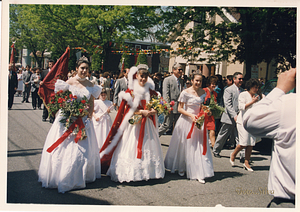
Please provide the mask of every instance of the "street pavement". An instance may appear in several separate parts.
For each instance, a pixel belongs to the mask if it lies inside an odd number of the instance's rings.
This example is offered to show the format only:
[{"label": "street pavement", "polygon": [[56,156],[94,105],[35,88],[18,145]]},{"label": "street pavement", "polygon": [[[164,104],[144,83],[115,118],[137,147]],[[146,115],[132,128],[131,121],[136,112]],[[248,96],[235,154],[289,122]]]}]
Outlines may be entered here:
[{"label": "street pavement", "polygon": [[[58,193],[56,189],[50,189],[42,188],[37,176],[43,145],[48,132],[51,126],[50,121],[42,122],[42,110],[33,110],[31,103],[21,103],[22,97],[15,97],[14,106],[8,112],[7,169],[7,203],[18,203],[29,204],[33,207],[40,204],[81,205],[146,206],[168,206],[193,207],[213,207],[221,205],[225,207],[240,207],[265,208],[272,198],[268,193],[273,192],[267,190],[267,185],[270,161],[270,151],[263,151],[253,150],[251,159],[254,172],[249,172],[243,169],[242,165],[237,158],[235,161],[236,166],[232,168],[229,162],[229,155],[233,150],[224,149],[221,153],[222,158],[213,158],[213,163],[215,176],[207,179],[205,184],[200,184],[198,181],[186,179],[186,175],[182,177],[177,174],[171,174],[170,171],[166,170],[164,179],[159,179],[146,181],[125,183],[119,183],[111,181],[109,177],[104,175],[93,183],[89,183],[85,189],[75,190],[62,194]],[[162,149],[165,156],[171,137],[171,135],[165,135],[160,138]],[[116,112],[112,112],[110,116],[115,117]]]}]

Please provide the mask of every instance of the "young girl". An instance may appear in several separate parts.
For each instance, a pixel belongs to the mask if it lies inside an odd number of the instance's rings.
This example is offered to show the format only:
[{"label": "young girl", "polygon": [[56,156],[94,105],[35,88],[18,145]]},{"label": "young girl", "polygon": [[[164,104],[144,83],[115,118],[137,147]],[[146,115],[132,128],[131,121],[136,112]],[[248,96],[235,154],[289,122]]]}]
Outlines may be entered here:
[{"label": "young girl", "polygon": [[[179,102],[178,110],[181,114],[175,126],[168,150],[165,159],[165,167],[173,173],[177,170],[180,176],[184,176],[185,171],[188,178],[192,180],[195,179],[201,183],[205,183],[205,178],[214,176],[211,151],[210,153],[207,139],[204,141],[204,125],[200,130],[195,126],[192,128],[196,121],[196,116],[200,111],[200,109],[206,95],[204,90],[201,88],[202,80],[201,72],[197,71],[192,74],[192,87],[183,90],[178,100]],[[189,132],[192,132],[191,137],[187,139]]]},{"label": "young girl", "polygon": [[[128,87],[129,88],[126,92],[121,92],[119,96],[122,100],[118,113],[111,130],[100,152],[101,164],[105,167],[109,167],[106,174],[110,176],[112,180],[122,182],[138,181],[159,178],[163,178],[165,171],[163,161],[163,156],[159,140],[158,131],[157,114],[154,109],[146,110],[146,104],[150,99],[151,95],[155,93],[154,88],[154,83],[149,77],[148,66],[142,64],[137,67],[131,67],[128,77],[129,82]],[[141,122],[133,125],[129,124],[129,120],[134,114],[141,115],[142,119]]]},{"label": "young girl", "polygon": [[105,89],[103,89],[100,94],[99,99],[94,101],[94,111],[92,120],[93,122],[98,144],[99,150],[100,150],[110,130],[112,125],[112,121],[110,116],[109,114],[111,111],[113,104],[110,100],[106,100],[107,94]]}]

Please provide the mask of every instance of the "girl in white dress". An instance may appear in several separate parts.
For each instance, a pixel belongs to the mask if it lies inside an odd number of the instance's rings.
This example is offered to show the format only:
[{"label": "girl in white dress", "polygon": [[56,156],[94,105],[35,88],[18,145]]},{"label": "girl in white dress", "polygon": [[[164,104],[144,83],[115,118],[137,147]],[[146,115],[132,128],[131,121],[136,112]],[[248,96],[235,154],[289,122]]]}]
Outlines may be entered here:
[{"label": "girl in white dress", "polygon": [[253,171],[253,170],[250,166],[249,161],[251,156],[252,150],[255,145],[256,141],[257,138],[246,131],[243,125],[243,118],[242,118],[246,111],[252,107],[259,99],[260,101],[260,97],[257,93],[259,89],[259,81],[256,79],[251,79],[246,82],[245,87],[248,90],[241,93],[240,94],[238,99],[239,103],[239,107],[240,113],[238,114],[237,121],[237,127],[239,139],[239,143],[236,147],[234,151],[230,154],[230,162],[233,167],[234,165],[234,160],[236,156],[242,149],[246,148],[245,153],[245,161],[243,165],[246,170],[249,171]]},{"label": "girl in white dress", "polygon": [[[163,160],[163,156],[159,139],[158,130],[157,113],[154,109],[148,110],[145,108],[146,104],[150,99],[151,93],[154,88],[154,82],[149,78],[148,65],[141,64],[137,67],[132,67],[128,75],[129,82],[128,87],[131,91],[123,92],[125,91],[120,92],[119,96],[122,100],[119,110],[111,131],[116,133],[110,133],[101,150],[100,156],[101,158],[101,165],[108,165],[109,167],[106,174],[114,181],[125,182],[162,178],[164,177],[165,171]],[[128,120],[135,114],[139,114],[143,117],[140,123],[133,125],[129,124]]]},{"label": "girl in white dress", "polygon": [[94,97],[98,97],[101,91],[101,87],[94,85],[86,79],[87,72],[89,68],[89,61],[84,57],[77,61],[76,67],[77,75],[66,81],[67,82],[58,79],[55,85],[55,92],[61,90],[65,91],[67,90],[71,91],[73,95],[76,95],[79,100],[86,96],[89,101],[90,106],[88,115],[82,118],[86,130],[87,138],[83,140],[79,140],[77,144],[75,141],[75,135],[71,134],[59,145],[50,153],[46,150],[51,146],[61,137],[66,130],[64,124],[59,121],[64,117],[61,116],[59,111],[51,128],[48,133],[43,150],[38,174],[39,178],[39,182],[42,182],[42,186],[48,188],[57,188],[59,192],[63,193],[67,191],[86,187],[86,182],[92,182],[101,177],[101,171],[100,160],[97,142],[93,124],[90,120],[91,119],[94,107]]},{"label": "girl in white dress", "polygon": [[188,179],[197,180],[201,183],[205,183],[205,178],[214,176],[214,173],[212,161],[212,156],[210,150],[206,148],[209,147],[208,140],[204,141],[203,136],[204,132],[203,127],[199,129],[195,126],[191,134],[191,138],[187,139],[188,135],[196,121],[195,117],[200,111],[201,105],[205,98],[205,91],[201,88],[202,82],[202,77],[201,72],[197,71],[192,74],[192,86],[182,91],[178,100],[179,101],[178,110],[181,114],[181,115],[176,123],[164,163],[167,170],[168,168],[173,174],[177,169],[179,176],[184,176],[185,171]]},{"label": "girl in white dress", "polygon": [[103,89],[100,94],[99,99],[94,101],[94,110],[93,117],[92,119],[97,139],[98,146],[100,151],[101,148],[107,137],[112,125],[112,121],[110,116],[109,114],[113,108],[113,104],[110,100],[106,100],[107,95],[106,90]]}]

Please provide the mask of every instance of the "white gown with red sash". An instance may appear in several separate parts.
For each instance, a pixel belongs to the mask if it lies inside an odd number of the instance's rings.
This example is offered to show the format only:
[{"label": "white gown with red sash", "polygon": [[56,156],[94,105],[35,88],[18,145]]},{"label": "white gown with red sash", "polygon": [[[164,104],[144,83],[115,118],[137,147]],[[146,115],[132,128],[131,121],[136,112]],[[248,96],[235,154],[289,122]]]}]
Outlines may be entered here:
[{"label": "white gown with red sash", "polygon": [[107,111],[107,109],[111,108],[110,110],[112,110],[112,108],[110,107],[114,104],[111,101],[107,100],[103,101],[99,99],[94,101],[94,111],[96,116],[101,116],[99,120],[100,121],[96,121],[94,115],[92,119],[96,135],[99,149],[100,150],[102,146],[105,141],[108,134],[111,128],[112,124],[112,120],[109,114],[110,113],[105,112]]},{"label": "white gown with red sash", "polygon": [[[164,178],[165,171],[160,141],[159,140],[157,115],[150,117],[144,117],[140,123],[133,125],[129,124],[128,120],[138,108],[145,108],[146,102],[150,101],[150,95],[155,92],[150,90],[154,88],[154,84],[152,80],[148,78],[148,81],[144,87],[140,87],[136,79],[130,84],[132,80],[129,75],[129,88],[126,92],[122,92],[118,95],[122,100],[121,104],[111,130],[100,152],[102,171],[108,175],[114,181],[125,182]],[[129,89],[133,87],[133,91]]]},{"label": "white gown with red sash", "polygon": [[[75,139],[75,135],[71,134],[50,153],[46,150],[51,146],[65,133],[65,127],[60,121],[62,118],[59,111],[54,122],[47,135],[42,154],[38,174],[39,178],[39,182],[42,182],[42,186],[48,188],[58,188],[58,191],[63,193],[70,190],[86,187],[86,182],[92,182],[101,177],[101,168],[100,163],[99,150],[92,121],[85,127],[87,138],[83,140],[79,140],[76,144]],[[81,88],[67,84],[65,81],[57,80],[55,87],[55,92],[62,90],[64,91],[69,90],[80,99],[85,96],[89,99],[93,95],[99,97],[102,88],[98,86]],[[84,124],[87,117],[83,117],[82,120]]]},{"label": "white gown with red sash", "polygon": [[[166,169],[170,170],[173,174],[177,169],[177,171],[186,173],[188,179],[198,179],[202,180],[206,178],[214,176],[214,172],[213,168],[211,152],[209,148],[208,139],[206,139],[206,143],[204,145],[204,125],[201,130],[194,126],[191,134],[191,138],[187,139],[188,135],[191,130],[193,123],[190,117],[185,115],[181,115],[177,121],[174,129],[168,150],[164,161]],[[202,95],[201,97],[197,97],[189,93],[184,90],[180,95],[178,101],[185,103],[185,110],[190,113],[197,115],[200,111],[200,107],[203,102],[205,98],[206,94]]]}]

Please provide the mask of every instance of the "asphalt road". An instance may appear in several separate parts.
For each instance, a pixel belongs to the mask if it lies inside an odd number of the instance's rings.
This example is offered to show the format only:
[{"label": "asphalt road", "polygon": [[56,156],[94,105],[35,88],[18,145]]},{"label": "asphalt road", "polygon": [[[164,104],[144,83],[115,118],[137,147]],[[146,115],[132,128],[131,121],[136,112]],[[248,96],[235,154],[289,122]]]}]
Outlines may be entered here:
[{"label": "asphalt road", "polygon": [[[272,198],[268,193],[267,184],[270,161],[270,155],[268,151],[265,153],[255,150],[252,152],[253,168],[254,172],[248,172],[242,168],[242,164],[236,159],[236,166],[232,168],[229,162],[229,156],[232,151],[224,149],[221,153],[222,158],[213,158],[213,163],[215,176],[206,180],[206,184],[200,184],[199,182],[186,179],[186,176],[181,177],[177,174],[172,174],[166,170],[165,178],[161,179],[138,182],[124,183],[118,183],[111,181],[109,177],[104,175],[99,179],[92,183],[88,184],[85,189],[75,190],[63,194],[59,194],[56,189],[44,189],[38,181],[37,175],[42,149],[47,133],[51,126],[50,122],[42,122],[42,110],[32,110],[31,103],[21,103],[21,97],[15,97],[15,102],[12,109],[8,113],[7,188],[7,204],[16,203],[31,204],[31,206],[48,204],[79,205],[150,206],[213,207],[220,205],[227,207],[250,207],[265,208]],[[160,139],[163,152],[165,155],[171,138],[170,135],[163,135]],[[111,113],[113,118],[116,113]]]}]

